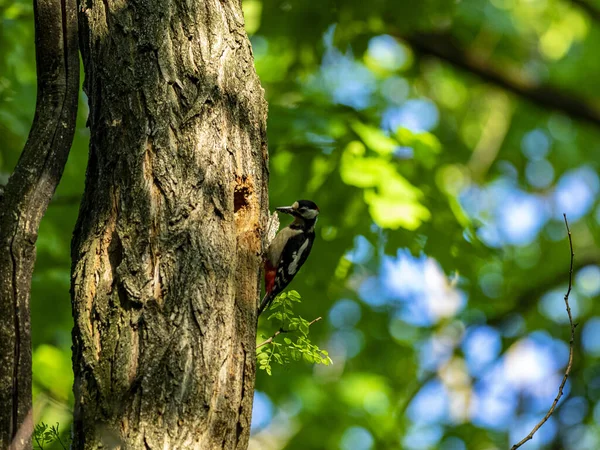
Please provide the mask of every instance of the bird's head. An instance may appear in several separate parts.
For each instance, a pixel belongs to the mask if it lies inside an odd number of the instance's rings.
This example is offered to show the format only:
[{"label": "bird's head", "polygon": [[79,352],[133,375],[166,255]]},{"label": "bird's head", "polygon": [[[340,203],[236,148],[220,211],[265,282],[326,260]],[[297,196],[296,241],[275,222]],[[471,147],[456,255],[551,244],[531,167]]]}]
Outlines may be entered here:
[{"label": "bird's head", "polygon": [[311,221],[316,219],[319,213],[319,209],[315,203],[309,200],[297,200],[293,205],[285,207],[280,207],[276,208],[277,211],[291,215],[298,219],[302,219],[306,221]]}]

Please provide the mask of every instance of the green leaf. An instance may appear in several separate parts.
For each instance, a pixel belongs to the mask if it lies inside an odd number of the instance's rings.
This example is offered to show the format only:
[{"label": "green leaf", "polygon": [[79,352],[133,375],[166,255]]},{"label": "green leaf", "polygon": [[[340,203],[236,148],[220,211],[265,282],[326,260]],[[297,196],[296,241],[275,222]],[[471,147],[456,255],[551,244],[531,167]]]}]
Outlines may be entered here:
[{"label": "green leaf", "polygon": [[362,188],[374,187],[378,185],[385,179],[394,175],[395,171],[393,165],[388,161],[381,158],[357,156],[352,149],[352,143],[349,143],[342,155],[340,170],[340,175],[345,184]]},{"label": "green leaf", "polygon": [[[281,365],[302,359],[310,363],[317,364],[325,364],[327,355],[320,353],[320,349],[311,343],[307,337],[309,333],[310,323],[309,321],[299,316],[295,316],[292,307],[292,302],[299,302],[301,297],[299,293],[294,290],[290,290],[284,295],[278,296],[275,303],[279,310],[268,317],[269,320],[275,319],[283,323],[280,326],[292,334],[279,339],[275,338],[271,341],[269,346],[263,347],[257,351],[257,357],[259,368],[270,373],[271,369],[271,359]],[[296,337],[296,342],[292,339]]]},{"label": "green leaf", "polygon": [[307,323],[301,323],[299,327],[300,332],[304,334],[306,337],[309,333],[309,327]]},{"label": "green leaf", "polygon": [[274,318],[277,320],[282,321],[282,319],[283,317],[281,312],[277,312],[272,314],[268,317],[268,320],[270,320]]},{"label": "green leaf", "polygon": [[293,301],[300,301],[301,297],[299,293],[298,292],[294,290],[291,290],[287,292],[287,294],[288,298]]},{"label": "green leaf", "polygon": [[306,362],[310,363],[314,363],[314,357],[308,353],[303,353],[303,357]]},{"label": "green leaf", "polygon": [[435,135],[429,132],[415,133],[405,128],[399,128],[396,133],[396,135],[401,145],[411,147],[414,151],[414,158],[420,162],[425,168],[431,168],[435,166],[437,159],[436,159],[441,150],[441,144]]},{"label": "green leaf", "polygon": [[365,200],[370,206],[369,211],[374,221],[381,226],[385,228],[396,229],[400,227],[410,230],[415,230],[425,221],[429,220],[431,217],[429,210],[413,199],[410,199],[409,191],[405,191],[404,194],[383,193],[370,190],[372,191],[365,191]]},{"label": "green leaf", "polygon": [[379,128],[356,121],[350,125],[355,132],[370,149],[382,155],[387,155],[392,154],[399,145],[396,140],[388,136]]}]

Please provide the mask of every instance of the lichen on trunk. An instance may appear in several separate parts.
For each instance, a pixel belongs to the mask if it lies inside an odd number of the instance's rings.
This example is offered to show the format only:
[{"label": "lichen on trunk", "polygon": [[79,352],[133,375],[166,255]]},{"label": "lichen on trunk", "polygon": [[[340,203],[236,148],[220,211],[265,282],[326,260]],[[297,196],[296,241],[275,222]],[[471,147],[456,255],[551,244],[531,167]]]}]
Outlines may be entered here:
[{"label": "lichen on trunk", "polygon": [[246,449],[249,433],[255,365],[256,302],[258,298],[262,229],[267,217],[266,103],[255,70],[239,2],[170,0],[122,1],[90,1],[80,6],[81,46],[86,76],[84,88],[89,98],[91,139],[85,191],[72,246],[72,280],[75,389],[74,448],[133,448]]}]

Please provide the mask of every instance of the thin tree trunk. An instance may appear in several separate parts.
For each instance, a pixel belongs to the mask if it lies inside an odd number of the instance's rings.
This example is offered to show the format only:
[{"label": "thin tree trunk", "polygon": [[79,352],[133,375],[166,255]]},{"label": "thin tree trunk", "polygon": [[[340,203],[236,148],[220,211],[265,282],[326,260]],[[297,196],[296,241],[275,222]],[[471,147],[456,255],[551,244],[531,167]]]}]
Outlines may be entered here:
[{"label": "thin tree trunk", "polygon": [[74,448],[243,449],[247,447],[254,385],[256,316],[262,236],[267,210],[266,102],[255,71],[239,1],[142,0],[137,1],[91,0],[80,8],[81,46],[86,74],[85,90],[89,97],[91,140],[85,192],[72,247],[73,268],[72,279],[75,392]]},{"label": "thin tree trunk", "polygon": [[76,7],[75,0],[35,0],[34,5],[36,57],[38,86],[35,115],[28,139],[19,160],[0,200],[0,449],[31,449],[32,417],[32,357],[30,323],[30,291],[35,259],[35,245],[41,220],[61,178],[73,139],[76,121],[79,84]]}]

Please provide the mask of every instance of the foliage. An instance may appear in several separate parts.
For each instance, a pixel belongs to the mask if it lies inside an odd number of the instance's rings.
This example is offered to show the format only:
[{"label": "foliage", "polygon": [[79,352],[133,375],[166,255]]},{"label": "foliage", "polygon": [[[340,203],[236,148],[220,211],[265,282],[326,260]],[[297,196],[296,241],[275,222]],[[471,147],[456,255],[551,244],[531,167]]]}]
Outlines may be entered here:
[{"label": "foliage", "polygon": [[[569,329],[562,299],[568,278],[569,253],[561,213],[565,211],[572,227],[575,256],[574,290],[570,299],[577,328],[573,369],[557,412],[524,448],[600,449],[600,312],[597,301],[600,290],[599,125],[562,109],[552,109],[527,94],[552,86],[551,100],[593,111],[600,102],[596,74],[600,73],[598,2],[553,0],[371,1],[243,0],[247,29],[251,35],[255,64],[269,100],[270,209],[306,197],[320,206],[316,246],[291,287],[303,293],[304,302],[294,304],[295,315],[325,318],[310,331],[311,339],[328,349],[335,365],[288,364],[268,377],[258,372],[251,448],[320,449],[501,449],[520,440],[546,411],[555,395],[567,360]],[[69,243],[83,186],[87,152],[86,109],[83,101],[79,126],[65,174],[40,230],[32,306],[36,402],[45,395],[62,402],[45,402],[43,421],[68,425],[65,391],[72,375],[64,372],[64,383],[42,382],[68,370],[63,362],[70,359]],[[26,137],[36,101],[31,2],[0,0],[0,183],[13,168]],[[442,58],[422,45],[424,34],[458,50]],[[59,368],[50,363],[48,345],[63,354]],[[258,335],[271,336],[270,322],[261,318]]]},{"label": "foliage", "polygon": [[57,443],[62,449],[66,450],[69,448],[69,444],[63,442],[60,436],[59,429],[59,424],[49,426],[43,422],[41,422],[35,426],[34,431],[32,436],[34,444],[34,448],[43,450],[53,443]]},{"label": "foliage", "polygon": [[[268,316],[268,320],[272,320],[279,325],[278,331],[268,338],[263,335],[266,341],[257,347],[257,353],[258,367],[270,375],[272,374],[272,361],[281,365],[303,360],[309,363],[329,365],[332,361],[326,350],[322,350],[316,345],[312,344],[308,336],[310,327],[316,320],[310,322],[294,314],[293,303],[301,303],[301,297],[297,291],[291,290],[278,295],[268,310],[274,312]],[[282,342],[277,339],[283,333]]]}]

